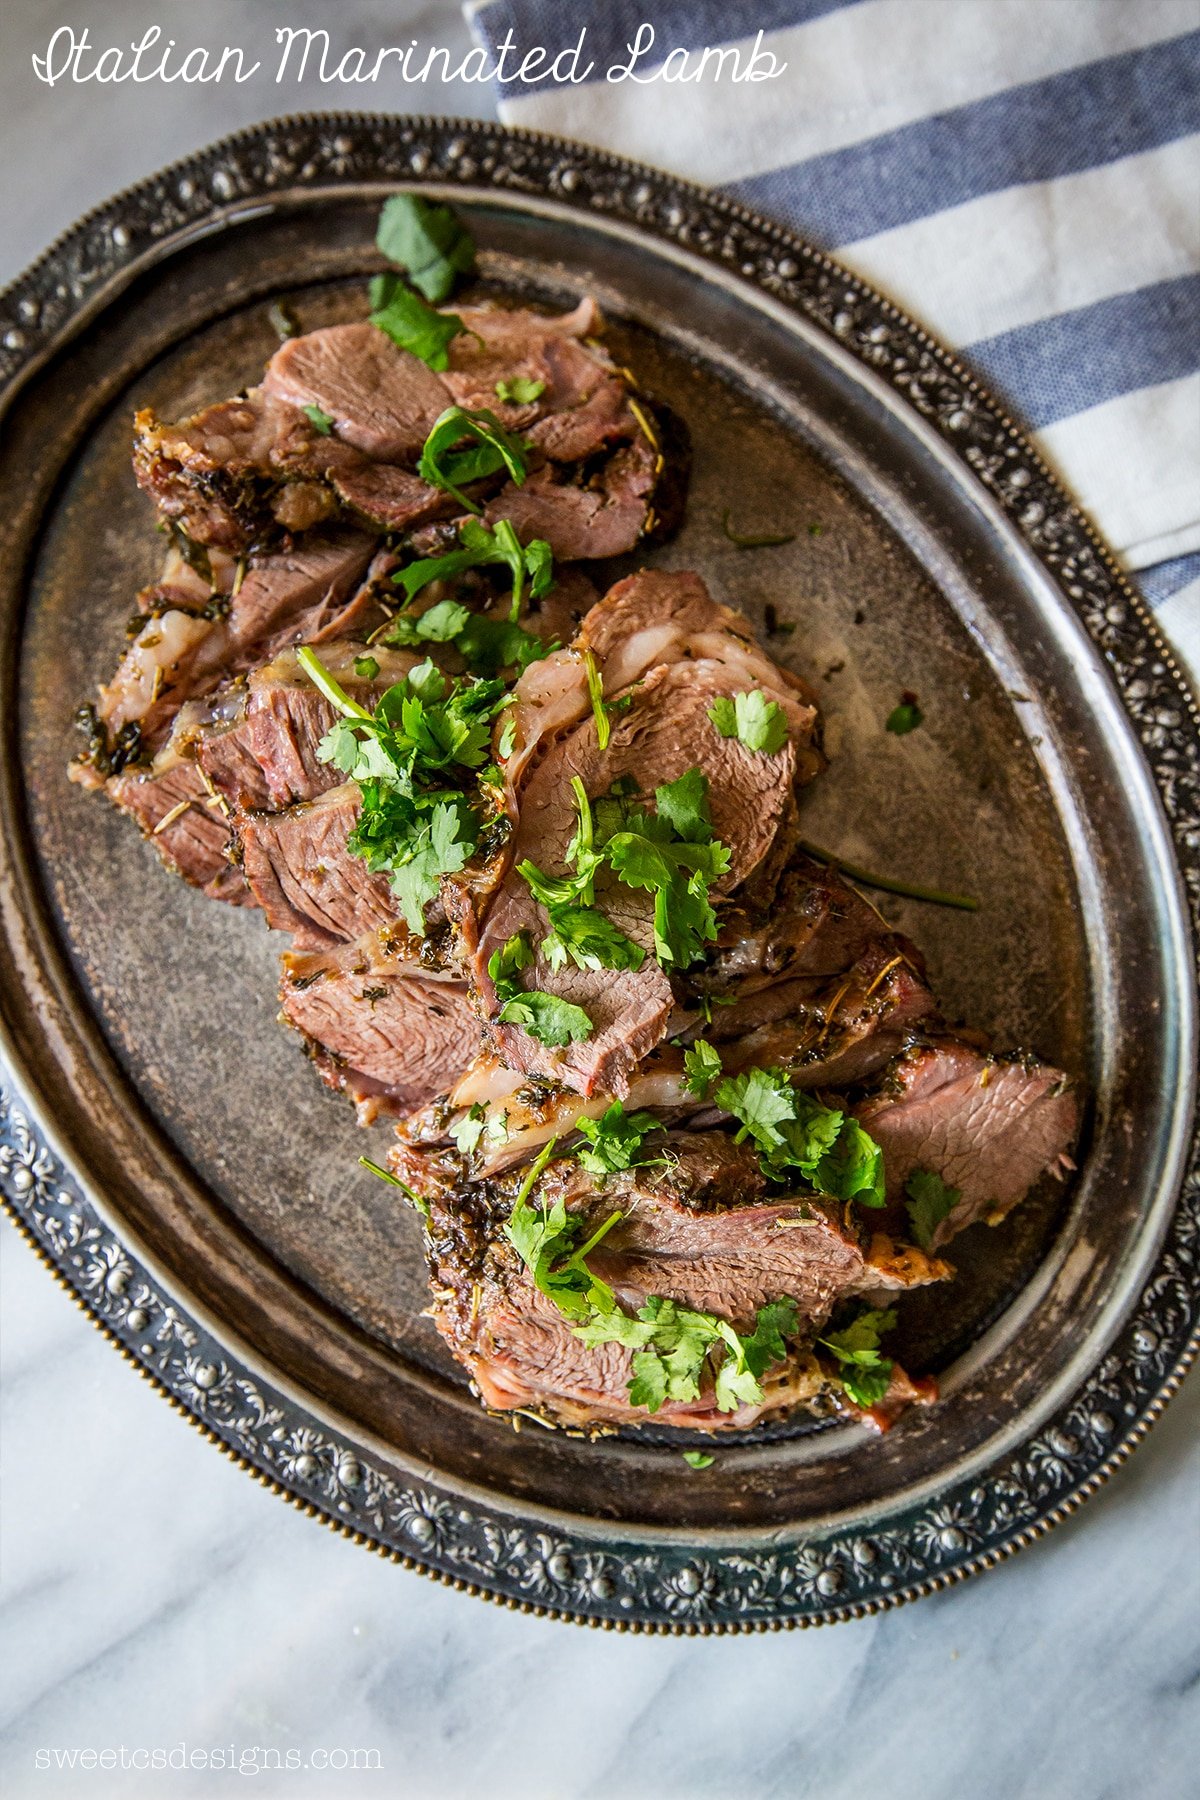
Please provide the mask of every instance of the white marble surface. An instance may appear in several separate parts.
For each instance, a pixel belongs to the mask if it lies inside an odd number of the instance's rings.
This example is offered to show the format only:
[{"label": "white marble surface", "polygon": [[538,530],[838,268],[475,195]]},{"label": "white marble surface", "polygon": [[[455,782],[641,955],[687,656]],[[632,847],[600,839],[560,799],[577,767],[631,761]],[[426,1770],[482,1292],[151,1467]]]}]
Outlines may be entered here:
[{"label": "white marble surface", "polygon": [[[768,1800],[769,1796],[905,1800],[1099,1800],[1106,1795],[1171,1800],[1194,1794],[1200,1685],[1200,1384],[1191,1383],[1138,1456],[1076,1519],[996,1573],[891,1615],[816,1632],[725,1641],[627,1639],[526,1619],[452,1593],[364,1553],[280,1503],[216,1453],[123,1365],[6,1226],[0,1232],[0,1773],[5,1797],[95,1795],[124,1800],[237,1791],[227,1773],[37,1773],[38,1750],[263,1746],[300,1755],[333,1747],[378,1751],[379,1773],[258,1775],[254,1792],[291,1796],[584,1800]],[[252,0],[8,2],[0,18],[0,136],[7,172],[0,278],[7,278],[85,207],[172,157],[280,107],[274,89],[47,91],[29,78],[28,57],[56,23],[90,24],[94,39],[128,40],[155,19],[182,41],[235,42],[283,11]],[[292,23],[336,23],[346,40],[466,42],[449,1],[320,4],[285,9]],[[425,105],[442,111],[491,110],[484,91],[426,91]],[[396,105],[398,95],[316,91],[305,104]]]}]

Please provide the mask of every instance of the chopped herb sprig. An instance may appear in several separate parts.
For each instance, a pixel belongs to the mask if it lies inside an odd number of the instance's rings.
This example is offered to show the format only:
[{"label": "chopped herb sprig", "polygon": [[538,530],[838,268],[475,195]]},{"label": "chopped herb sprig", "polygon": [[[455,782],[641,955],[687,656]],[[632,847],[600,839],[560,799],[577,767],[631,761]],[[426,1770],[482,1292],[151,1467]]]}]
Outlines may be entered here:
[{"label": "chopped herb sprig", "polygon": [[981,903],[974,897],[913,884],[869,871],[807,841],[802,840],[799,846],[806,854],[832,867],[852,881],[871,888],[928,903],[970,912],[978,911]]},{"label": "chopped herb sprig", "polygon": [[[469,484],[504,470],[516,485],[523,485],[528,469],[525,441],[505,428],[493,413],[485,409],[469,410],[456,405],[443,410],[427,437],[416,469],[422,480],[452,495],[467,511],[478,515],[482,509],[461,490]],[[470,447],[462,447],[465,437],[475,440]]]},{"label": "chopped herb sprig", "polygon": [[488,760],[493,718],[508,701],[502,681],[448,680],[431,662],[423,662],[386,690],[372,712],[350,697],[307,645],[296,653],[301,667],[341,716],[321,741],[317,756],[357,783],[361,794],[360,818],[346,842],[371,870],[387,872],[409,930],[423,933],[425,908],[439,891],[441,875],[463,868],[478,846],[485,808],[477,781],[471,794],[462,786],[463,774],[476,774]]},{"label": "chopped herb sprig", "polygon": [[538,538],[522,546],[509,520],[499,520],[493,531],[476,519],[466,519],[459,529],[459,549],[415,562],[395,572],[391,577],[393,584],[402,589],[408,603],[434,580],[448,580],[473,568],[491,565],[508,566],[512,576],[511,621],[515,623],[519,615],[528,580],[531,599],[541,598],[553,584],[552,554],[548,543]]},{"label": "chopped herb sprig", "polygon": [[758,1309],[753,1332],[744,1334],[718,1315],[687,1308],[670,1299],[652,1295],[633,1318],[619,1307],[611,1288],[588,1268],[587,1257],[623,1216],[614,1210],[581,1245],[582,1223],[567,1211],[561,1196],[548,1208],[531,1203],[531,1196],[556,1147],[553,1139],[531,1163],[503,1231],[539,1288],[572,1323],[573,1334],[591,1348],[614,1342],[632,1351],[629,1402],[654,1414],[669,1400],[688,1402],[700,1398],[707,1377],[711,1375],[717,1409],[728,1413],[763,1400],[762,1376],[787,1355],[787,1337],[796,1330],[798,1309],[791,1298],[771,1302]]},{"label": "chopped herb sprig", "polygon": [[392,195],[383,206],[376,234],[377,247],[386,259],[402,269],[427,301],[438,304],[449,296],[459,276],[472,272],[476,253],[472,238],[452,208],[409,192]]},{"label": "chopped herb sprig", "polygon": [[896,1312],[890,1309],[885,1311],[871,1310],[860,1313],[848,1327],[818,1339],[819,1344],[831,1351],[841,1366],[841,1380],[848,1397],[857,1405],[865,1410],[877,1405],[887,1394],[894,1365],[891,1359],[881,1354],[879,1347],[881,1337],[896,1325]]},{"label": "chopped herb sprig", "polygon": [[858,1121],[836,1108],[826,1106],[794,1087],[784,1069],[757,1067],[718,1082],[712,1096],[715,1104],[740,1122],[735,1142],[753,1139],[764,1172],[772,1179],[785,1179],[785,1171],[795,1170],[821,1194],[877,1210],[885,1204],[883,1158],[882,1151]]}]

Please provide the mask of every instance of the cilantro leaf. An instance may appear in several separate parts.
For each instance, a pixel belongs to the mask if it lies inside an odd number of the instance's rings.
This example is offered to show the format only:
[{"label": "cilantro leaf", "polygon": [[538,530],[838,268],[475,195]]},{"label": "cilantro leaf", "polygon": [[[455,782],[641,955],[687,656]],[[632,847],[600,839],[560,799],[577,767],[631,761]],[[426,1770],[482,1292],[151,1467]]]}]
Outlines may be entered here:
[{"label": "cilantro leaf", "polygon": [[715,1458],[713,1454],[694,1450],[689,1450],[681,1452],[684,1461],[694,1470],[703,1470],[713,1465]]},{"label": "cilantro leaf", "polygon": [[[482,510],[461,490],[464,486],[504,469],[517,486],[524,482],[528,467],[525,442],[509,431],[486,409],[471,411],[452,404],[437,418],[425,442],[416,470],[422,480],[451,494],[470,512],[477,514]],[[476,440],[472,447],[461,448],[464,437]]]},{"label": "cilantro leaf", "polygon": [[556,904],[549,909],[551,932],[543,939],[541,950],[551,968],[557,971],[569,960],[582,969],[639,969],[645,958],[645,951],[605,915],[592,907]]},{"label": "cilantro leaf", "polygon": [[369,655],[355,658],[353,664],[355,675],[362,680],[373,681],[378,677],[380,665],[374,656]]},{"label": "cilantro leaf", "polygon": [[655,788],[656,816],[666,820],[677,837],[685,843],[703,844],[712,842],[713,832],[707,779],[701,769],[693,767],[673,782]]},{"label": "cilantro leaf", "polygon": [[583,1008],[540,990],[523,990],[503,1003],[498,1016],[501,1022],[517,1024],[545,1046],[558,1047],[589,1038],[593,1030],[593,1021]]},{"label": "cilantro leaf", "polygon": [[487,757],[492,719],[507,698],[501,682],[467,681],[452,684],[429,662],[418,664],[403,680],[387,688],[372,713],[347,695],[309,646],[297,652],[301,667],[343,716],[319,743],[318,758],[334,765],[358,784],[361,796],[360,816],[347,841],[350,850],[364,859],[370,871],[388,871],[405,920],[412,932],[424,931],[424,909],[438,893],[441,875],[463,868],[479,844],[480,818],[463,788],[446,785],[448,772],[480,769]]},{"label": "cilantro leaf", "polygon": [[457,601],[445,600],[437,603],[420,616],[401,614],[395,621],[385,640],[390,646],[412,646],[424,642],[453,643],[473,673],[494,676],[503,668],[512,667],[521,670],[548,654],[548,648],[537,638],[510,620],[495,620],[477,614]]},{"label": "cilantro leaf", "polygon": [[718,698],[708,712],[708,717],[723,737],[735,737],[749,750],[768,755],[776,754],[787,742],[788,730],[786,714],[776,702],[767,700],[761,690],[749,690],[728,698]]},{"label": "cilantro leaf", "polygon": [[754,1068],[741,1075],[723,1080],[717,1088],[714,1097],[718,1106],[738,1119],[741,1125],[734,1142],[743,1142],[749,1135],[761,1150],[771,1152],[781,1147],[786,1141],[778,1126],[795,1118],[795,1093],[783,1070]]},{"label": "cilantro leaf", "polygon": [[684,1051],[685,1076],[683,1085],[686,1090],[702,1100],[707,1098],[713,1083],[721,1075],[722,1067],[721,1058],[718,1051],[704,1040],[698,1040]]},{"label": "cilantro leaf", "polygon": [[467,329],[456,314],[438,312],[392,274],[373,278],[370,289],[370,323],[385,333],[397,347],[415,356],[435,372],[445,371],[449,365],[449,344]]},{"label": "cilantro leaf", "polygon": [[902,694],[899,702],[889,715],[885,723],[885,729],[890,733],[898,736],[905,735],[917,728],[923,723],[924,716],[915,694],[907,691]]},{"label": "cilantro leaf", "polygon": [[465,605],[453,600],[442,600],[418,617],[404,614],[399,616],[387,638],[389,645],[409,646],[424,642],[448,643],[454,640],[472,615]]},{"label": "cilantro leaf", "polygon": [[[586,1259],[623,1214],[612,1212],[582,1245],[580,1220],[568,1213],[561,1195],[551,1207],[531,1205],[530,1197],[554,1150],[556,1140],[550,1140],[527,1170],[503,1231],[539,1287],[571,1322],[573,1334],[590,1349],[613,1343],[631,1351],[630,1403],[654,1414],[668,1400],[687,1402],[700,1397],[707,1365],[714,1365],[714,1395],[720,1411],[762,1401],[761,1376],[787,1356],[787,1338],[796,1330],[798,1307],[787,1297],[760,1307],[753,1331],[745,1335],[719,1316],[691,1309],[663,1296],[650,1296],[634,1317],[622,1311],[611,1288],[590,1270]],[[642,1134],[658,1124],[646,1115],[625,1116],[618,1103],[600,1119],[579,1126],[591,1141],[578,1157],[598,1156],[607,1143],[618,1168],[633,1166],[623,1158],[639,1154]]]},{"label": "cilantro leaf", "polygon": [[485,1108],[479,1103],[474,1103],[463,1117],[449,1127],[449,1134],[453,1140],[461,1156],[468,1157],[473,1153],[483,1135],[485,1120]]},{"label": "cilantro leaf", "polygon": [[530,404],[538,399],[546,389],[546,383],[540,379],[521,377],[496,381],[495,392],[498,398],[503,402],[521,405]]},{"label": "cilantro leaf", "polygon": [[643,1141],[651,1133],[662,1128],[660,1121],[646,1111],[627,1114],[620,1100],[614,1100],[599,1120],[581,1116],[576,1128],[588,1142],[577,1149],[576,1156],[581,1166],[593,1174],[602,1177],[642,1164],[648,1160],[642,1152]]},{"label": "cilantro leaf", "polygon": [[885,1203],[882,1151],[860,1124],[837,1109],[826,1107],[792,1086],[785,1069],[755,1068],[721,1082],[714,1093],[715,1103],[741,1122],[735,1141],[755,1140],[764,1172],[773,1179],[783,1179],[785,1169],[794,1168],[821,1193],[876,1209]]},{"label": "cilantro leaf", "polygon": [[864,1311],[846,1328],[817,1339],[820,1344],[831,1351],[842,1366],[842,1380],[846,1393],[857,1406],[868,1409],[883,1399],[890,1383],[894,1362],[879,1352],[879,1339],[896,1325],[896,1312],[890,1309]]},{"label": "cilantro leaf", "polygon": [[937,1228],[949,1215],[961,1197],[961,1190],[947,1185],[937,1173],[918,1169],[912,1173],[905,1184],[906,1208],[917,1243],[925,1250],[931,1249]]},{"label": "cilantro leaf", "polygon": [[387,259],[405,271],[427,300],[437,303],[448,297],[458,276],[472,272],[476,253],[471,237],[452,208],[410,193],[399,193],[390,197],[382,209],[376,235],[376,245]]},{"label": "cilantro leaf", "polygon": [[471,568],[493,564],[508,564],[513,576],[513,603],[510,617],[515,621],[519,613],[525,580],[529,579],[531,597],[540,598],[552,585],[552,554],[545,540],[536,539],[522,547],[510,522],[500,519],[493,531],[476,519],[464,520],[459,530],[460,548],[437,557],[422,559],[393,574],[392,583],[402,588],[409,602],[431,581],[449,579]]},{"label": "cilantro leaf", "polygon": [[319,435],[330,435],[335,422],[334,417],[315,404],[308,404],[301,409]]}]

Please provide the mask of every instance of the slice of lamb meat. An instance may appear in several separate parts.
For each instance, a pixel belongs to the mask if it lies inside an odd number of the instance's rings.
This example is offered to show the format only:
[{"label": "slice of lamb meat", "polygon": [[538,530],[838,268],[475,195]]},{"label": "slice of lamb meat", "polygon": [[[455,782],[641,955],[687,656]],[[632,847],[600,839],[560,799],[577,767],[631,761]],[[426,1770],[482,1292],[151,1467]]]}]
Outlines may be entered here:
[{"label": "slice of lamb meat", "polygon": [[106,788],[113,802],[135,819],[167,867],[211,897],[235,904],[253,904],[240,870],[229,861],[230,833],[224,798],[213,793],[196,763],[179,761],[161,774],[129,771],[112,778]]},{"label": "slice of lamb meat", "polygon": [[725,666],[737,690],[758,687],[785,706],[794,725],[798,753],[805,775],[818,773],[821,764],[814,745],[817,723],[816,697],[799,678],[775,665],[753,642],[753,627],[744,616],[712,599],[701,578],[692,572],[646,569],[617,583],[581,617],[575,642],[528,668],[516,684],[512,711],[513,749],[506,765],[506,778],[513,789],[540,745],[584,719],[591,709],[583,653],[592,654],[604,695],[616,696],[654,669],[699,655]]},{"label": "slice of lamb meat", "polygon": [[780,883],[775,903],[763,914],[738,907],[726,913],[718,942],[704,969],[691,975],[689,984],[699,992],[743,997],[785,979],[829,977],[849,970],[874,941],[902,944],[911,966],[923,972],[923,962],[916,947],[894,933],[878,911],[831,868],[801,854],[794,854]]},{"label": "slice of lamb meat", "polygon": [[257,389],[248,394],[207,407],[198,414],[173,424],[160,420],[150,407],[135,414],[133,465],[138,484],[154,502],[161,519],[179,524],[195,542],[240,554],[271,521],[269,498],[275,484],[269,463],[269,451],[281,424],[272,409],[265,407]]},{"label": "slice of lamb meat", "polygon": [[866,1080],[918,1037],[940,1026],[940,1014],[919,968],[906,956],[906,940],[881,938],[871,943],[850,970],[822,978],[785,978],[736,998],[731,1006],[717,1008],[703,1033],[720,1046],[727,1069],[783,1065],[800,1087],[844,1087]]},{"label": "slice of lamb meat", "polygon": [[373,547],[372,540],[358,533],[339,533],[331,537],[310,539],[299,549],[251,560],[240,583],[223,596],[224,616],[206,616],[177,609],[150,615],[129,647],[112,681],[101,688],[96,712],[112,740],[128,725],[138,724],[145,744],[162,734],[189,695],[208,693],[222,677],[236,674],[279,643],[317,638],[330,621],[345,616],[345,603],[365,572]]},{"label": "slice of lamb meat", "polygon": [[423,1106],[454,1083],[478,1051],[480,1026],[465,985],[386,951],[386,938],[373,935],[355,944],[313,953],[290,952],[282,956],[281,1017],[321,1052],[317,1064],[328,1083],[354,1098],[361,1122],[369,1123],[382,1112],[402,1115]]},{"label": "slice of lamb meat", "polygon": [[245,876],[253,897],[272,928],[292,932],[297,949],[321,950],[352,941],[397,921],[397,907],[386,875],[369,873],[365,862],[348,848],[347,839],[359,816],[360,796],[356,785],[345,784],[277,813],[244,814],[237,825]]},{"label": "slice of lamb meat", "polygon": [[[488,1011],[497,1011],[486,967],[494,951],[523,930],[538,944],[550,927],[517,867],[527,857],[552,877],[567,873],[566,852],[577,826],[570,777],[578,776],[591,799],[610,793],[617,779],[653,771],[656,782],[666,784],[698,766],[708,779],[714,831],[730,852],[730,869],[714,887],[719,895],[750,878],[773,846],[797,772],[793,738],[771,757],[749,751],[736,739],[721,737],[707,716],[714,699],[731,691],[724,665],[708,660],[657,667],[631,693],[631,705],[613,719],[608,747],[601,751],[592,717],[552,744],[528,777],[520,796],[520,819],[510,847],[511,866],[484,921],[475,958],[477,983]],[[652,896],[611,881],[597,886],[597,905],[648,953],[639,970],[551,970],[540,957],[527,974],[525,984],[583,1007],[595,1025],[589,1039],[562,1049],[543,1046],[518,1027],[502,1023],[492,1027],[504,1058],[525,1072],[568,1083],[584,1094],[627,1092],[630,1070],[664,1034],[673,1003],[669,981],[653,957]],[[796,706],[788,721],[799,734],[811,732],[812,710]]]},{"label": "slice of lamb meat", "polygon": [[379,531],[403,532],[452,515],[458,511],[458,504],[454,497],[427,483],[414,474],[393,465],[361,461],[331,472],[329,479],[340,501],[365,524]]},{"label": "slice of lamb meat", "polygon": [[246,688],[239,684],[240,709],[230,721],[210,724],[197,734],[193,747],[194,758],[213,789],[224,798],[231,813],[236,810],[248,811],[261,809],[271,805],[271,795],[260,763],[254,752],[251,724],[246,712]]},{"label": "slice of lamb meat", "polygon": [[[466,310],[476,325],[450,345],[451,369],[437,375],[368,322],[327,327],[287,341],[272,357],[260,386],[171,426],[146,409],[135,420],[134,472],[164,518],[183,527],[196,542],[236,554],[337,517],[353,517],[377,530],[397,531],[456,512],[454,498],[420,480],[414,469],[425,439],[439,415],[453,402],[486,409],[517,431],[529,431],[531,504],[521,501],[522,487],[509,483],[494,501],[490,517],[532,520],[538,509],[546,514],[544,536],[561,559],[629,550],[651,522],[650,497],[663,466],[658,448],[647,436],[649,413],[627,401],[626,378],[598,348],[578,341],[579,326],[598,317],[589,301],[562,320],[492,307]],[[499,400],[496,382],[521,377],[544,384],[534,403],[518,406]],[[565,486],[548,499],[539,469],[557,467]],[[495,492],[497,477],[480,483],[481,497]],[[333,422],[322,432],[320,413]]]},{"label": "slice of lamb meat", "polygon": [[[811,1342],[839,1301],[879,1286],[880,1274],[859,1236],[840,1216],[810,1196],[768,1197],[755,1157],[720,1133],[682,1134],[666,1137],[667,1167],[639,1167],[600,1184],[571,1159],[551,1164],[534,1190],[534,1204],[562,1203],[587,1234],[617,1211],[622,1216],[589,1258],[589,1267],[612,1287],[624,1311],[634,1311],[656,1294],[750,1327],[759,1306],[789,1297],[798,1307],[798,1337]],[[421,1189],[422,1171],[411,1156],[396,1159],[401,1176],[423,1193],[430,1207],[429,1244],[437,1325],[455,1355],[467,1366],[489,1405],[534,1407],[557,1419],[583,1423],[637,1423],[648,1415],[629,1401],[631,1353],[616,1346],[583,1347],[568,1321],[532,1284],[501,1232],[517,1177],[482,1191],[449,1193],[436,1177]],[[656,1416],[663,1423],[742,1427],[797,1397],[787,1380],[790,1358],[777,1388],[766,1383],[763,1404],[722,1415],[707,1381],[697,1402],[668,1402]],[[949,1268],[911,1249],[903,1266],[883,1241],[880,1256],[893,1282],[903,1273],[911,1284],[945,1279]]]},{"label": "slice of lamb meat", "polygon": [[287,340],[269,360],[262,385],[263,396],[301,411],[311,406],[332,419],[331,433],[375,461],[402,462],[415,460],[438,417],[452,401],[444,381],[417,357],[398,347],[386,333],[366,321],[323,328]]},{"label": "slice of lamb meat", "polygon": [[[311,799],[344,781],[335,767],[319,760],[318,747],[338,716],[331,702],[318,691],[301,668],[294,648],[288,648],[250,674],[247,692],[246,715],[249,749],[260,769],[268,798],[263,804],[276,810]],[[321,662],[348,694],[370,710],[386,688],[407,675],[422,658],[408,651],[369,645],[354,639],[337,639],[320,647]],[[377,667],[376,675],[360,675],[355,667],[366,657]]]},{"label": "slice of lamb meat", "polygon": [[489,526],[507,518],[524,544],[538,538],[548,542],[555,557],[564,560],[599,560],[631,551],[651,524],[651,503],[660,468],[658,453],[643,435],[615,450],[586,487],[567,477],[558,465],[550,464],[530,474],[522,485],[507,484],[487,505],[484,513]]},{"label": "slice of lamb meat", "polygon": [[231,596],[228,613],[199,651],[193,666],[195,676],[240,671],[288,642],[317,641],[336,624],[339,633],[348,631],[347,603],[353,604],[376,545],[363,533],[339,532],[328,536],[305,539],[299,546],[251,561],[237,591]]},{"label": "slice of lamb meat", "polygon": [[950,1215],[938,1226],[932,1241],[938,1246],[981,1217],[994,1224],[1004,1218],[1046,1171],[1062,1176],[1073,1166],[1069,1155],[1079,1127],[1079,1105],[1064,1073],[1030,1058],[997,1059],[951,1037],[909,1050],[892,1064],[874,1094],[856,1107],[856,1116],[883,1150],[889,1200],[902,1217],[905,1185],[915,1170],[935,1173],[961,1196]]}]

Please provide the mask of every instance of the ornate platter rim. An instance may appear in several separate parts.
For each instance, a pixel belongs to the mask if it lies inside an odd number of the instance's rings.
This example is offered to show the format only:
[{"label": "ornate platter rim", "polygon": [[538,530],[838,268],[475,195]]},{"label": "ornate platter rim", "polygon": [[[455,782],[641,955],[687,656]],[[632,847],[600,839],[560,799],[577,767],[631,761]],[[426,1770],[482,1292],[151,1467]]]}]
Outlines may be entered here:
[{"label": "ornate platter rim", "polygon": [[[959,1482],[875,1532],[834,1533],[779,1550],[693,1552],[686,1544],[599,1539],[525,1525],[498,1507],[467,1505],[430,1481],[400,1479],[240,1364],[207,1328],[174,1302],[108,1226],[0,1069],[0,1178],[5,1206],[28,1241],[110,1340],[206,1437],[276,1493],[380,1553],[457,1587],[525,1611],[624,1630],[714,1633],[814,1624],[874,1612],[946,1586],[1005,1558],[1069,1515],[1126,1459],[1164,1409],[1200,1348],[1200,1180],[1196,1139],[1177,1209],[1142,1292],[1111,1345],[1071,1400],[981,1478]],[[1164,806],[1196,931],[1200,902],[1200,715],[1189,687],[1144,605],[1091,527],[1012,422],[959,363],[887,300],[796,235],[681,180],[567,141],[475,121],[323,113],[274,120],[230,136],[102,204],[64,235],[0,297],[0,376],[8,395],[146,263],[286,190],[405,183],[543,197],[686,251],[826,333],[917,411],[946,448],[973,472],[1066,600],[1108,665]]]}]

